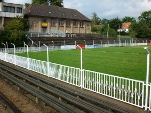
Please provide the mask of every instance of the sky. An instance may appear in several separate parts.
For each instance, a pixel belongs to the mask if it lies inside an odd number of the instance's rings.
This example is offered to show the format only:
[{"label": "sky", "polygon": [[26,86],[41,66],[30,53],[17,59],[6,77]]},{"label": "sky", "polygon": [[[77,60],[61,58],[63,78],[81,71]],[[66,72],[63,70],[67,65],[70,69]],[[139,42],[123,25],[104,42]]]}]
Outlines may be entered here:
[{"label": "sky", "polygon": [[[120,19],[124,18],[125,16],[134,17],[136,19],[140,16],[142,12],[151,10],[151,0],[63,0],[63,4],[65,8],[69,8],[78,10],[79,11],[90,19],[92,18],[92,13],[94,13],[95,12],[100,19],[101,19],[105,18],[110,20],[111,19],[118,17]],[[32,0],[4,0],[5,2],[14,3],[18,4],[31,3]]]}]

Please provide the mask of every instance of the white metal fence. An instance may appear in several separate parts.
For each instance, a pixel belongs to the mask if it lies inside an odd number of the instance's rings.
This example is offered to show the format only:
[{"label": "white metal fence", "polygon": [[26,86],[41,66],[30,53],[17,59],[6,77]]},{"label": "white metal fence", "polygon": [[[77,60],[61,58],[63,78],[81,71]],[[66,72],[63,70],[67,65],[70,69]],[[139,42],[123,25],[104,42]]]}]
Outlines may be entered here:
[{"label": "white metal fence", "polygon": [[[143,42],[145,43],[119,43],[109,44],[111,43],[105,44],[97,44],[89,45],[85,45],[86,49],[89,48],[99,48],[104,47],[119,46],[134,46],[147,45],[147,42]],[[65,50],[69,49],[70,50],[71,48],[72,50],[74,45],[63,45],[61,46],[48,46],[49,48],[49,50]],[[40,47],[28,47],[28,52],[41,51],[46,51],[46,47],[42,46]],[[27,47],[16,47],[15,50],[16,54],[17,53],[27,52]],[[14,52],[14,48],[0,48],[0,52],[5,52],[6,50],[6,53],[12,53]],[[74,49],[76,49],[76,44],[75,47]]]},{"label": "white metal fence", "polygon": [[[104,95],[115,99],[141,108],[145,108],[145,110],[150,110],[151,112],[151,83],[147,85],[144,81],[142,81],[126,78],[116,76],[103,73],[97,72],[92,71],[73,67],[62,65],[54,63],[28,58],[0,52],[0,59],[18,66],[37,72],[42,74],[62,81],[85,89]],[[148,98],[146,102],[145,102],[146,96],[146,85],[148,88]]]}]

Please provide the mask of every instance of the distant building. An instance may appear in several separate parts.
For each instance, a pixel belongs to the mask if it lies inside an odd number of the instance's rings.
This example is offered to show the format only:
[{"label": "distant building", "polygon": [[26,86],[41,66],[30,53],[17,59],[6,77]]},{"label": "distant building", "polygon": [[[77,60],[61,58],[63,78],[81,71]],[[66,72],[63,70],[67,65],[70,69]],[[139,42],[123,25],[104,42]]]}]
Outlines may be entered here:
[{"label": "distant building", "polygon": [[56,30],[63,31],[61,32],[68,33],[91,33],[91,20],[84,15],[78,11],[74,9],[64,8],[55,6],[39,4],[30,4],[24,11],[24,17],[29,19],[29,23],[30,27],[29,32],[50,33],[49,32],[51,29]]},{"label": "distant building", "polygon": [[129,32],[129,28],[131,24],[131,22],[125,22],[121,24],[123,25],[121,27],[122,31]]},{"label": "distant building", "polygon": [[23,16],[23,5],[19,4],[15,4],[11,3],[0,2],[0,29],[3,29],[4,27],[7,23],[8,22],[13,18],[19,16]]}]

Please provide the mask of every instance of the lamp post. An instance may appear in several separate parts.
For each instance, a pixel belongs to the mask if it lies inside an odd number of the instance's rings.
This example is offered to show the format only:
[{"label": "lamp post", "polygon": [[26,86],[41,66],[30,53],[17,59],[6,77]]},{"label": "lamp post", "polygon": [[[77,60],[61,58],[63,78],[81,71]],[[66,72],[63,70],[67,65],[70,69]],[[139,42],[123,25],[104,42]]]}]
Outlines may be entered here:
[{"label": "lamp post", "polygon": [[23,40],[24,46],[24,53],[25,51],[25,42]]},{"label": "lamp post", "polygon": [[54,49],[54,41],[52,41],[53,45],[53,51]]},{"label": "lamp post", "polygon": [[29,56],[28,49],[28,45],[24,43],[24,44],[27,48],[27,69],[29,69]]},{"label": "lamp post", "polygon": [[40,41],[38,41],[39,43],[39,52],[40,50]]},{"label": "lamp post", "polygon": [[2,45],[3,43],[5,50],[5,54],[6,52],[6,46],[3,42]]},{"label": "lamp post", "polygon": [[8,44],[6,40],[6,49],[8,53]]},{"label": "lamp post", "polygon": [[81,74],[81,88],[83,88],[84,84],[83,86],[84,82],[83,79],[84,81],[83,76],[83,68],[82,55],[82,49],[78,44],[77,47],[81,50],[80,54],[81,54],[80,58],[81,70],[80,68]]},{"label": "lamp post", "polygon": [[26,52],[27,50],[27,58],[29,58],[28,47],[28,45],[24,43],[24,44],[27,48]]},{"label": "lamp post", "polygon": [[86,40],[84,40],[85,44],[86,46]]},{"label": "lamp post", "polygon": [[12,43],[11,43],[14,47],[14,56],[15,54],[15,45]]},{"label": "lamp post", "polygon": [[121,33],[120,24],[119,26],[119,30],[118,28],[119,36],[119,48],[120,46],[121,41],[120,38],[120,31]]},{"label": "lamp post", "polygon": [[65,45],[65,39],[64,41],[64,47]]},{"label": "lamp post", "polygon": [[47,49],[47,76],[49,76],[49,53],[48,46],[44,44],[43,44]]},{"label": "lamp post", "polygon": [[148,86],[149,80],[149,73],[150,59],[150,53],[147,48],[148,47],[144,47],[145,51],[146,49],[147,57],[147,64],[146,77],[146,92],[145,105],[145,110],[147,110],[148,102],[148,90],[149,84]]},{"label": "lamp post", "polygon": [[103,47],[102,42],[102,40],[100,40],[101,42],[101,47]]},{"label": "lamp post", "polygon": [[14,47],[14,63],[16,66],[16,62],[15,53],[15,44],[11,43]]},{"label": "lamp post", "polygon": [[2,44],[4,45],[5,51],[5,61],[6,59],[6,46],[3,42]]},{"label": "lamp post", "polygon": [[76,47],[76,40],[75,42],[75,49]]},{"label": "lamp post", "polygon": [[108,40],[108,35],[109,29],[109,25],[108,23],[107,32],[107,38]]}]

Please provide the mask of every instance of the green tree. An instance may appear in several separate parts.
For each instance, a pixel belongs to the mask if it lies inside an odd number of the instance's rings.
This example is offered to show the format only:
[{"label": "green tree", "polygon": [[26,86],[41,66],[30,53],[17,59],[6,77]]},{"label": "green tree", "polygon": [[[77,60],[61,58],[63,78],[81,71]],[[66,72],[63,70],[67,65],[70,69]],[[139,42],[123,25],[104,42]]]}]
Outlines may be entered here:
[{"label": "green tree", "polygon": [[[0,30],[0,44],[4,43],[9,40],[9,39],[11,36],[11,32],[9,31],[4,30]],[[3,48],[3,45],[2,46]]]},{"label": "green tree", "polygon": [[100,23],[100,19],[95,12],[93,14],[92,12],[92,17],[91,22],[92,20],[91,25],[93,28],[93,25],[99,25]]},{"label": "green tree", "polygon": [[55,6],[63,7],[63,0],[32,0],[32,3],[45,4],[49,4]]},{"label": "green tree", "polygon": [[107,36],[107,31],[108,33],[108,37],[117,37],[117,32],[112,28],[110,28],[109,24],[105,24],[103,27],[98,29],[98,32],[103,35]]},{"label": "green tree", "polygon": [[100,20],[100,24],[103,24],[104,25],[109,23],[109,20],[105,18],[101,19]]},{"label": "green tree", "polygon": [[17,39],[18,40],[21,40],[23,36],[24,38],[25,34],[26,33],[24,33],[27,28],[28,30],[28,25],[27,24],[29,23],[25,23],[29,20],[20,17],[14,18],[6,24],[5,29],[4,28],[5,32],[11,33],[10,34],[9,39],[8,37],[9,42],[11,42],[15,43]]},{"label": "green tree", "polygon": [[25,3],[25,8],[27,8],[30,4],[29,3]]},{"label": "green tree", "polygon": [[138,22],[134,23],[131,24],[129,31],[130,31],[130,35],[133,37],[140,38],[150,38],[151,36],[151,11],[144,11],[146,12],[142,12],[140,16],[138,18]]},{"label": "green tree", "polygon": [[135,23],[136,21],[137,20],[133,17],[125,16],[122,20],[122,22],[128,22]]},{"label": "green tree", "polygon": [[48,3],[54,6],[64,7],[63,6],[63,0],[48,0]]},{"label": "green tree", "polygon": [[139,21],[143,21],[147,24],[148,24],[151,29],[151,10],[149,11],[142,12],[140,16],[138,17]]},{"label": "green tree", "polygon": [[134,23],[131,25],[129,31],[130,29],[130,35],[131,37],[142,38],[147,38],[151,37],[151,28],[149,28],[148,24],[144,21],[146,20],[142,20],[136,23]]},{"label": "green tree", "polygon": [[118,18],[111,19],[109,22],[110,27],[114,29],[116,32],[120,27],[121,29],[121,23],[122,23],[120,19],[117,17]]},{"label": "green tree", "polygon": [[47,4],[47,0],[32,0],[32,3],[45,4]]}]

